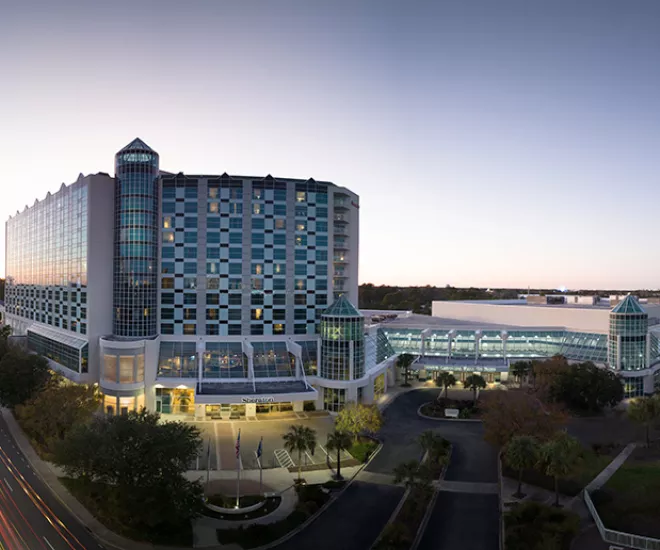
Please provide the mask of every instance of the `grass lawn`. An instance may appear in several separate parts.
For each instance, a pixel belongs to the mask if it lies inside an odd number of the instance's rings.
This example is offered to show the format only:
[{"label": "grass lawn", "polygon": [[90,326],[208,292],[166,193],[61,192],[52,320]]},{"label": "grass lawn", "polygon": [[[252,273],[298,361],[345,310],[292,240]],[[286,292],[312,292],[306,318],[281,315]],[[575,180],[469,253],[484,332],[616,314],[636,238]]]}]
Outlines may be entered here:
[{"label": "grass lawn", "polygon": [[360,437],[356,443],[355,441],[348,451],[360,464],[366,462],[378,446],[378,442],[370,438]]},{"label": "grass lawn", "polygon": [[192,527],[189,521],[181,525],[161,525],[150,532],[142,530],[134,530],[127,527],[121,522],[114,518],[108,508],[108,503],[113,501],[113,488],[101,483],[89,482],[83,482],[77,479],[63,477],[59,479],[67,489],[95,518],[112,531],[127,538],[137,541],[146,541],[167,546],[192,546],[193,542]]},{"label": "grass lawn", "polygon": [[[559,492],[564,495],[569,496],[577,496],[587,484],[592,480],[612,461],[613,457],[608,455],[603,455],[597,454],[589,449],[585,449],[582,464],[580,468],[574,475],[569,478],[559,480]],[[526,470],[523,475],[523,483],[536,486],[541,487],[554,492],[554,479],[536,470]],[[511,469],[503,462],[503,476],[518,480],[518,472]]]},{"label": "grass lawn", "polygon": [[237,529],[217,530],[218,542],[223,545],[235,543],[246,549],[258,547],[276,541],[303,523],[316,512],[330,499],[330,495],[322,490],[321,485],[305,485],[294,488],[298,493],[299,500],[293,512],[282,521],[266,525],[253,525],[246,527],[241,526]]},{"label": "grass lawn", "polygon": [[607,528],[654,538],[660,538],[660,462],[638,463],[631,463],[627,461],[612,477],[603,488],[592,495],[593,500],[604,524]]}]

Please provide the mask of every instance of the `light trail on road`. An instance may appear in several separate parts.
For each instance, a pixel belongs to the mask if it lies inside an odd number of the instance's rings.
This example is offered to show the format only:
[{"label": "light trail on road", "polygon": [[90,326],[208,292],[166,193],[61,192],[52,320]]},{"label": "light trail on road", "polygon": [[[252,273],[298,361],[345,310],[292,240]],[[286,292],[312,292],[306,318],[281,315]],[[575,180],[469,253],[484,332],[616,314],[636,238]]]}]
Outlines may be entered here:
[{"label": "light trail on road", "polygon": [[[0,447],[0,466],[4,467],[10,475],[0,478],[0,539],[4,550],[58,550],[63,547],[72,550],[86,550],[87,547],[83,545],[44,501],[27,480],[4,450]],[[34,517],[29,521],[25,515],[29,516],[35,511],[51,528],[42,522],[43,528],[36,524]],[[24,495],[29,499],[31,506],[23,496],[23,502],[17,501]]]}]

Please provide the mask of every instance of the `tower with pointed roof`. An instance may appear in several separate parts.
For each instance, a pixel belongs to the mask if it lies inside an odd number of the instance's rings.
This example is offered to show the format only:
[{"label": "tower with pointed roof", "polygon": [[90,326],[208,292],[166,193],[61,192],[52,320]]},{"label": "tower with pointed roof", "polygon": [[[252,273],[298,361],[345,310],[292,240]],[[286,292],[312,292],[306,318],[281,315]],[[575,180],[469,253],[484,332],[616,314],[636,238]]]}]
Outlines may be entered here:
[{"label": "tower with pointed roof", "polygon": [[[341,295],[325,310],[321,317],[320,327],[321,341],[321,362],[320,376],[326,379],[340,381],[350,381],[362,378],[365,372],[364,317],[348,300],[345,296]],[[332,412],[338,412],[348,400],[345,388],[326,388],[324,390],[324,408]]]},{"label": "tower with pointed roof", "polygon": [[630,371],[642,370],[646,368],[646,357],[648,322],[648,314],[639,303],[636,298],[629,294],[610,311],[609,321],[608,360],[610,367],[617,370]]},{"label": "tower with pointed roof", "polygon": [[158,191],[159,155],[141,139],[136,138],[115,155],[115,238],[113,274],[113,334],[122,338],[142,338],[155,336],[157,332],[158,290],[157,280],[158,252]]}]

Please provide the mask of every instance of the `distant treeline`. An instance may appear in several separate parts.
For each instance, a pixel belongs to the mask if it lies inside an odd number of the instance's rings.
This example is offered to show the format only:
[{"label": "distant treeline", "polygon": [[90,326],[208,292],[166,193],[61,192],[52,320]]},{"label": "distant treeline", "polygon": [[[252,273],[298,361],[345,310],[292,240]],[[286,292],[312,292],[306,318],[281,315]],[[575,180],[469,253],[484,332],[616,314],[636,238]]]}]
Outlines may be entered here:
[{"label": "distant treeline", "polygon": [[436,287],[432,286],[414,287],[375,286],[371,284],[364,284],[359,286],[359,309],[411,310],[416,313],[430,314],[431,302],[435,300],[475,300],[498,299],[513,299],[517,298],[519,291],[515,289],[486,289],[474,288]]},{"label": "distant treeline", "polygon": [[[359,286],[359,309],[410,310],[416,313],[431,314],[431,302],[435,300],[483,300],[516,299],[519,294],[527,294],[529,289],[507,289],[465,288],[425,286],[419,287],[375,286],[371,284],[364,284]],[[660,292],[649,290],[569,290],[565,294],[596,295],[607,297],[612,294],[625,294],[629,292],[640,297],[660,296]],[[531,294],[560,294],[560,291],[552,289],[530,289]]]}]

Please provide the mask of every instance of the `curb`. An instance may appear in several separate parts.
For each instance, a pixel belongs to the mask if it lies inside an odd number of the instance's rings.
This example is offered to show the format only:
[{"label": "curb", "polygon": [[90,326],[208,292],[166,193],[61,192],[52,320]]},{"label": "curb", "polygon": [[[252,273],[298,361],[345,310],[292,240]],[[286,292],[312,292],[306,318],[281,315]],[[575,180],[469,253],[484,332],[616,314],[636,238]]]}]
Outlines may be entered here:
[{"label": "curb", "polygon": [[368,461],[361,466],[353,475],[343,488],[332,498],[319,509],[315,514],[311,516],[302,524],[279,539],[262,546],[251,549],[254,550],[267,550],[275,547],[289,540],[309,526],[324,512],[339,499],[355,480],[360,473],[364,470],[383,447],[383,443],[378,439],[373,437],[379,444],[378,448],[372,453]]},{"label": "curb", "polygon": [[406,489],[400,500],[378,536],[372,544],[368,550],[372,550],[377,547],[378,544],[382,539],[385,529],[395,521],[403,506],[407,500],[410,494],[410,490]]},{"label": "curb", "polygon": [[439,494],[441,490],[441,482],[443,481],[452,458],[454,446],[450,444],[448,460],[441,473],[434,488],[433,494],[417,531],[416,535],[410,548],[410,550],[417,550],[422,539],[429,522],[431,514],[436,503]]},{"label": "curb", "polygon": [[477,423],[481,423],[484,421],[481,419],[465,419],[455,418],[457,419],[449,418],[438,418],[425,415],[421,412],[421,408],[433,402],[428,402],[421,405],[420,406],[417,411],[417,415],[422,418],[429,420],[445,422],[460,422]]}]

